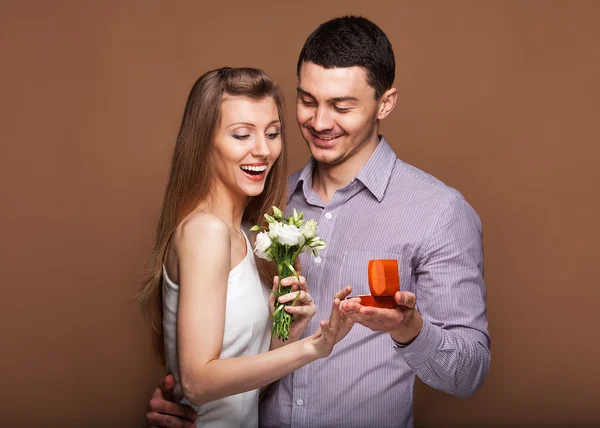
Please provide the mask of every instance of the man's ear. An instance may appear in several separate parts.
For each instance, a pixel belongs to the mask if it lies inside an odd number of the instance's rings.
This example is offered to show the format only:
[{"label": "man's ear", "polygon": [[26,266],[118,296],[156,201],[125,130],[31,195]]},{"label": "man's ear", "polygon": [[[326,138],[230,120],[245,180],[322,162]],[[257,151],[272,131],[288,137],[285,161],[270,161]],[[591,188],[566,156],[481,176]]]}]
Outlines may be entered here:
[{"label": "man's ear", "polygon": [[397,99],[397,88],[391,88],[385,92],[381,97],[379,101],[379,108],[377,118],[379,121],[387,117],[395,107]]}]

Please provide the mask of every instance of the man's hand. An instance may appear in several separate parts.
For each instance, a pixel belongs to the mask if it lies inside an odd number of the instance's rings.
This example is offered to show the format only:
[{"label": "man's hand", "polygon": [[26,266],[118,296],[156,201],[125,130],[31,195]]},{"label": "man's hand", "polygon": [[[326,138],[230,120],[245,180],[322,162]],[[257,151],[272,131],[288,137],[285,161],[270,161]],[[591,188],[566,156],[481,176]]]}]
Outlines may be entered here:
[{"label": "man's hand", "polygon": [[423,321],[416,307],[416,295],[409,292],[398,291],[394,296],[395,301],[399,306],[395,309],[387,309],[364,306],[360,304],[359,298],[353,298],[342,302],[341,313],[356,322],[374,331],[378,331],[389,332],[393,339],[402,344],[409,344],[417,337],[421,330],[423,325]]},{"label": "man's hand", "polygon": [[188,428],[195,428],[194,422],[197,416],[195,412],[191,407],[181,404],[173,402],[173,389],[175,385],[175,379],[173,375],[169,375],[162,379],[153,392],[148,408],[146,416],[148,427],[155,428],[161,427]]}]

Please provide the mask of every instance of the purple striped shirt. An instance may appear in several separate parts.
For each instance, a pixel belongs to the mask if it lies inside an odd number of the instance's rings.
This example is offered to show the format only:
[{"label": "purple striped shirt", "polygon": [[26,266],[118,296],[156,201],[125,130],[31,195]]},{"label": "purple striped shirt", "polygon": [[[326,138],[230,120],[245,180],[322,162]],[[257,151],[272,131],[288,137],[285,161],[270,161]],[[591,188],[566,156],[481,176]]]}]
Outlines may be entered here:
[{"label": "purple striped shirt", "polygon": [[396,346],[388,333],[374,332],[357,324],[345,339],[338,344],[329,358],[321,359],[299,369],[271,386],[260,403],[260,423],[262,427],[389,427],[411,427],[413,423],[413,387],[415,374],[425,383],[437,389],[462,397],[469,397],[480,387],[489,369],[490,359],[488,326],[486,314],[486,290],[483,278],[483,256],[481,223],[476,213],[458,191],[449,187],[430,175],[398,159],[383,137],[377,148],[352,182],[335,193],[328,204],[323,203],[311,187],[315,160],[289,178],[289,208],[304,212],[305,218],[318,221],[318,235],[326,241],[328,247],[317,257],[304,254],[301,261],[311,294],[319,309],[305,332],[311,335],[318,327],[319,321],[328,317],[333,294],[345,285],[353,285],[353,294],[368,294],[367,266],[370,259],[398,259],[401,289],[417,294],[417,307],[424,320],[423,330],[409,346]]}]

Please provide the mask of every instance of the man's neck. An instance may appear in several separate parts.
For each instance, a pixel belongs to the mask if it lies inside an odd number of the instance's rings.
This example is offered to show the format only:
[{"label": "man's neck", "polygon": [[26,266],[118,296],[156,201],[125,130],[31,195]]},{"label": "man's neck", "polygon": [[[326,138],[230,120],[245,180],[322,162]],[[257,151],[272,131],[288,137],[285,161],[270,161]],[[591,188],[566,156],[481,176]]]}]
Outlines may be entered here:
[{"label": "man's neck", "polygon": [[381,137],[377,136],[376,143],[365,146],[363,151],[352,156],[339,164],[334,165],[322,163],[317,161],[313,174],[313,189],[324,203],[328,204],[336,191],[348,185],[356,176],[369,159],[379,143]]}]

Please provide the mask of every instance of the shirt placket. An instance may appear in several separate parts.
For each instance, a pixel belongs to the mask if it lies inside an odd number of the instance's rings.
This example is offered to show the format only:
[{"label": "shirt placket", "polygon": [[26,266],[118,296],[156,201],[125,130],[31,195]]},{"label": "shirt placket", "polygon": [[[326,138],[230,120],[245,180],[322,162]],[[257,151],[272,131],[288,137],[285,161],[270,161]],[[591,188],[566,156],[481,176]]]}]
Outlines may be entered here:
[{"label": "shirt placket", "polygon": [[[292,403],[291,426],[297,428],[310,426],[308,419],[312,404],[311,400],[317,395],[318,391],[311,391],[311,379],[316,367],[323,363],[323,360],[318,360],[295,371],[293,375],[292,392],[293,396]],[[305,262],[306,266],[305,271],[310,273],[311,281],[309,285],[311,294],[320,302],[330,301],[335,291],[331,288],[337,285],[331,281],[331,272],[335,271],[335,267],[329,266],[328,252],[341,250],[327,244],[325,249],[321,251],[316,257],[311,253]],[[337,219],[346,201],[361,190],[361,186],[354,180],[352,183],[336,192],[328,205],[323,208],[319,207],[320,215],[313,219],[318,222],[317,233],[326,243],[333,242]],[[327,304],[321,304],[307,329],[305,336],[312,333],[316,330],[321,319],[327,319],[331,306]],[[313,417],[316,409],[312,409]]]}]

